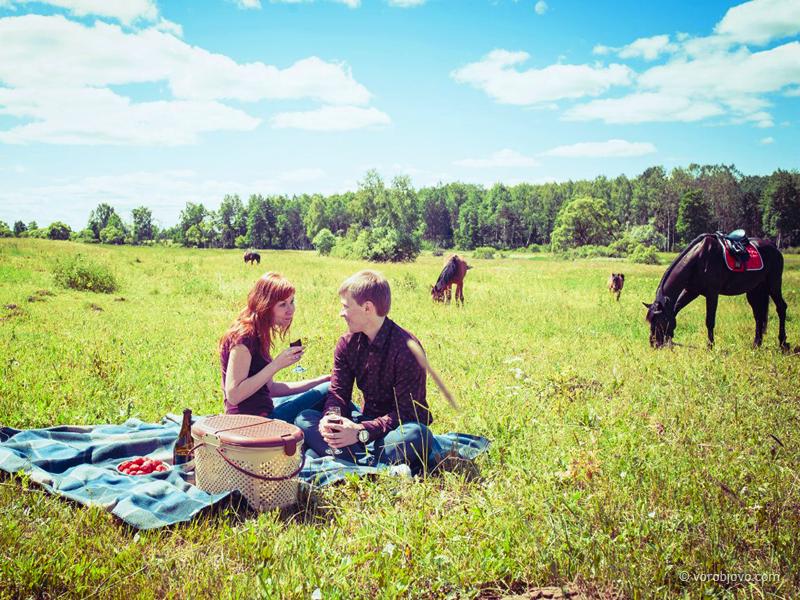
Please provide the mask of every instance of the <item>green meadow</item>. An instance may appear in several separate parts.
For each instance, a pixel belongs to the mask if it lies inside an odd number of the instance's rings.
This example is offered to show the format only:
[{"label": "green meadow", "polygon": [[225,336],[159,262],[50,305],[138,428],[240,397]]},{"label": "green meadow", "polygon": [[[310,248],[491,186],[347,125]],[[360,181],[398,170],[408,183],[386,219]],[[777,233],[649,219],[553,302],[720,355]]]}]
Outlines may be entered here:
[{"label": "green meadow", "polygon": [[[714,349],[707,351],[702,298],[679,315],[675,349],[654,351],[649,346],[642,301],[651,302],[670,255],[658,267],[615,260],[560,261],[547,254],[515,254],[492,260],[471,259],[472,270],[466,275],[464,308],[431,304],[429,290],[442,267],[442,258],[423,254],[415,263],[376,265],[390,280],[393,292],[391,317],[416,335],[462,409],[455,412],[429,380],[434,433],[457,431],[487,436],[493,445],[478,461],[482,478],[470,481],[455,473],[412,480],[391,478],[353,479],[325,488],[298,509],[261,513],[224,505],[178,527],[134,532],[100,508],[87,508],[47,494],[22,475],[0,477],[0,598],[252,598],[498,598],[542,586],[563,585],[592,597],[798,597],[800,585],[800,355],[779,352],[774,304],[763,348],[752,350],[753,318],[744,296],[720,299]],[[66,424],[119,423],[131,417],[153,422],[189,406],[198,415],[222,412],[217,341],[241,307],[254,280],[268,269],[286,274],[297,286],[298,312],[290,335],[305,340],[307,375],[330,370],[334,343],[344,330],[336,292],[341,279],[368,265],[297,251],[262,251],[260,267],[243,265],[241,251],[93,245],[3,238],[0,248],[0,424],[21,429]],[[120,284],[117,292],[102,294],[57,288],[52,277],[56,258],[78,253],[111,269]],[[793,348],[800,340],[800,255],[786,255],[783,290],[789,306],[788,336]],[[615,302],[604,285],[612,270],[626,275],[620,302]]]}]

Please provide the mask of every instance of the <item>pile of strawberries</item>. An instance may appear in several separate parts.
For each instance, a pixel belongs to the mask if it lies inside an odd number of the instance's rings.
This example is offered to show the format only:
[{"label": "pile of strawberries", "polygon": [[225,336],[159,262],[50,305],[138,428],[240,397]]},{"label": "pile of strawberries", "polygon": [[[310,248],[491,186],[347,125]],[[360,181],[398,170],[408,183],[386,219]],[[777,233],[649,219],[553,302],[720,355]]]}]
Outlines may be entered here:
[{"label": "pile of strawberries", "polygon": [[117,468],[118,471],[124,474],[135,476],[136,475],[146,475],[156,472],[164,472],[170,469],[169,465],[159,460],[140,456],[133,459],[122,462]]}]

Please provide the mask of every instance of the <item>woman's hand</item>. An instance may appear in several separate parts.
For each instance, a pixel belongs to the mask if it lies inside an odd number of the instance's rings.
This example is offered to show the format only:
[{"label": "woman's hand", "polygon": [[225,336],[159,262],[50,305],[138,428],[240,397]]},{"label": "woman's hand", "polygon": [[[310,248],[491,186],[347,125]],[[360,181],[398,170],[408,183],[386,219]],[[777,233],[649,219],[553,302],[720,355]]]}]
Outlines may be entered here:
[{"label": "woman's hand", "polygon": [[273,361],[278,368],[279,369],[283,369],[297,363],[302,358],[305,348],[303,347],[290,347],[281,352]]}]

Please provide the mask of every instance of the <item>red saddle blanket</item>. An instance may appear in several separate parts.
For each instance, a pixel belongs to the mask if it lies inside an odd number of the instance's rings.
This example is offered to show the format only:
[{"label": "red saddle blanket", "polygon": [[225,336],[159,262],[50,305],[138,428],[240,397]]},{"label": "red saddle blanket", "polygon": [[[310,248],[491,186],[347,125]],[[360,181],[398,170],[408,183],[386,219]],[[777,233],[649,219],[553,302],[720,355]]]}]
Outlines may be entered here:
[{"label": "red saddle blanket", "polygon": [[733,256],[726,244],[719,240],[723,248],[725,261],[728,268],[734,272],[755,271],[763,269],[763,260],[757,248],[749,240],[746,246],[749,256],[747,260],[743,261],[739,258]]}]

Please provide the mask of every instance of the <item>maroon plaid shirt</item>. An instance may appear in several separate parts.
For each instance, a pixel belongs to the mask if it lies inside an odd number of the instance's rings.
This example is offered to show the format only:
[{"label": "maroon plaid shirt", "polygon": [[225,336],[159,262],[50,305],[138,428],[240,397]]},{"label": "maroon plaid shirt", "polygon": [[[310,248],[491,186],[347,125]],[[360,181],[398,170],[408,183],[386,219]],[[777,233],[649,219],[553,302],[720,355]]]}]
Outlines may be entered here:
[{"label": "maroon plaid shirt", "polygon": [[361,422],[369,432],[371,440],[384,436],[404,422],[417,422],[428,425],[433,421],[426,400],[426,372],[418,363],[406,344],[408,338],[420,343],[412,334],[386,318],[381,328],[371,344],[365,333],[347,333],[339,339],[334,352],[334,362],[330,388],[324,409],[338,405],[346,417],[350,414],[347,407],[351,401],[354,382],[362,392],[365,400],[362,410],[364,417]]}]

